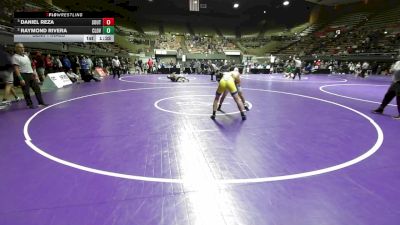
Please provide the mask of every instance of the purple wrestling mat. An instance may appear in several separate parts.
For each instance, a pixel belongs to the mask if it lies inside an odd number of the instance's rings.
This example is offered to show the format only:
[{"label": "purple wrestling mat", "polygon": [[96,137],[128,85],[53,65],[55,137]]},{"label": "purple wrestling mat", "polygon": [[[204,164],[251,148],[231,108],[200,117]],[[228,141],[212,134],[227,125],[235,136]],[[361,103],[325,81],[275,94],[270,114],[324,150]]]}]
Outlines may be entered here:
[{"label": "purple wrestling mat", "polygon": [[371,114],[370,110],[378,107],[390,83],[390,77],[369,77],[361,80],[350,76],[304,75],[301,80],[289,80],[278,74],[268,75],[242,75],[243,93],[250,106],[246,121],[242,121],[236,105],[231,96],[226,99],[214,122],[210,117],[217,84],[204,75],[188,75],[189,83],[172,83],[163,75],[122,76],[120,80],[108,78],[99,83],[84,83],[45,93],[44,98],[51,105],[47,108],[27,109],[24,102],[15,103],[9,110],[1,112],[0,197],[0,225],[86,225],[90,224],[103,225],[190,225],[250,224],[299,225],[398,225],[400,220],[400,165],[398,167],[400,122],[389,117],[398,113],[394,100],[382,116]]}]

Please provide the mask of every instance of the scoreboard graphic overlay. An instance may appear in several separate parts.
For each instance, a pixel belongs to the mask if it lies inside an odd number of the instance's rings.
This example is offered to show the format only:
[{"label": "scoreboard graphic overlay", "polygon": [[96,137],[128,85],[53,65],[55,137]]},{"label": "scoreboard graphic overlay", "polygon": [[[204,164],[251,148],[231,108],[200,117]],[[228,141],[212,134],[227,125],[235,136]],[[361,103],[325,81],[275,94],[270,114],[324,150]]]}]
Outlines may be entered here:
[{"label": "scoreboard graphic overlay", "polygon": [[14,42],[114,42],[114,29],[115,21],[113,17],[105,17],[97,13],[87,12],[16,12],[14,15],[14,25],[15,31],[14,38]]}]

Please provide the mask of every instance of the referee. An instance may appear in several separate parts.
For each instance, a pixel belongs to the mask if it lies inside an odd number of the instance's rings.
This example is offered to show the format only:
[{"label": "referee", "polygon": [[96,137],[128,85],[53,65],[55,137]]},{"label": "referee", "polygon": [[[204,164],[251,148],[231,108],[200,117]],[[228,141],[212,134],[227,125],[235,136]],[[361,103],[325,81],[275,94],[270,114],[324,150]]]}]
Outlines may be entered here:
[{"label": "referee", "polygon": [[400,120],[400,55],[398,57],[398,61],[392,66],[391,71],[392,73],[393,71],[393,78],[392,83],[388,89],[381,104],[377,109],[373,110],[372,109],[372,113],[378,114],[382,114],[386,106],[392,101],[394,97],[396,97],[398,113],[399,113],[397,116],[393,116],[393,119]]},{"label": "referee", "polygon": [[300,81],[301,78],[301,71],[302,63],[300,59],[301,58],[295,57],[294,58],[295,69],[293,79],[294,80],[298,74],[299,78]]},{"label": "referee", "polygon": [[37,74],[33,71],[31,62],[29,58],[25,53],[23,44],[18,42],[15,46],[15,53],[12,58],[12,62],[14,66],[14,71],[16,76],[19,79],[27,106],[32,109],[35,108],[32,101],[30,96],[30,92],[29,88],[32,88],[34,92],[38,102],[39,106],[48,106],[44,103],[41,92],[38,82],[38,78]]}]

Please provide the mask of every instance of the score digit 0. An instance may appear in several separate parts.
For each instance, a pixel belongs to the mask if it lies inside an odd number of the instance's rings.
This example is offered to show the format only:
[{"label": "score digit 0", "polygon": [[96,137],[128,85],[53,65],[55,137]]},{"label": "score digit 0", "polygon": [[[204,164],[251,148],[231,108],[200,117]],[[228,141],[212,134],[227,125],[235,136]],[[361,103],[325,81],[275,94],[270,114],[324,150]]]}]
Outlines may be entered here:
[{"label": "score digit 0", "polygon": [[114,18],[103,18],[103,26],[114,26]]},{"label": "score digit 0", "polygon": [[103,34],[114,34],[114,27],[112,26],[103,26]]}]

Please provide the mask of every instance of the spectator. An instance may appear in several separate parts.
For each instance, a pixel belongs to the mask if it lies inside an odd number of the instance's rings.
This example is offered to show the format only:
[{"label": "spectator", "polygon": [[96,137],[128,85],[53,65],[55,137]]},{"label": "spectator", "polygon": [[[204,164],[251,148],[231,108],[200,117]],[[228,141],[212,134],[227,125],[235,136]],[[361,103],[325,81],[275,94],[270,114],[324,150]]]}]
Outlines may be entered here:
[{"label": "spectator", "polygon": [[68,69],[70,70],[66,72],[66,74],[70,80],[74,83],[78,81],[80,77],[76,74],[74,73],[73,73],[72,69]]},{"label": "spectator", "polygon": [[72,70],[72,66],[71,62],[67,56],[65,54],[63,58],[64,59],[62,59],[64,71],[67,72],[71,70]]}]

